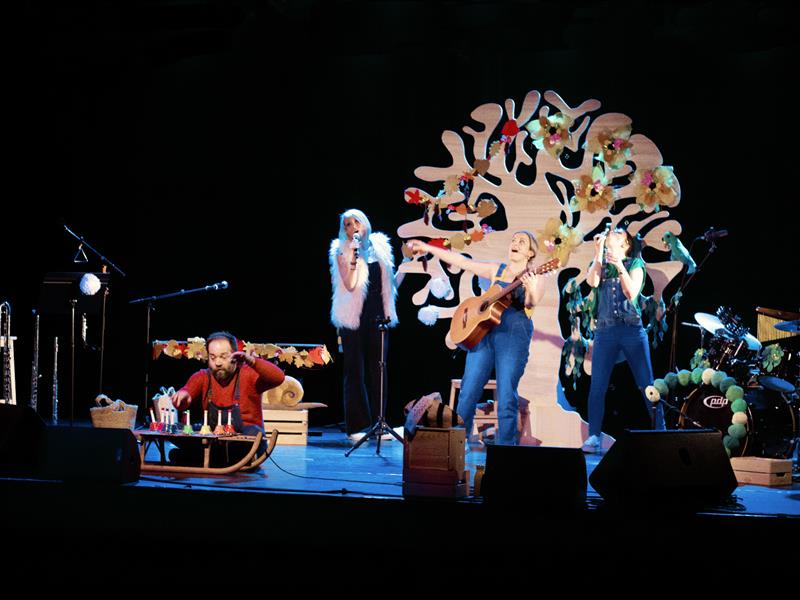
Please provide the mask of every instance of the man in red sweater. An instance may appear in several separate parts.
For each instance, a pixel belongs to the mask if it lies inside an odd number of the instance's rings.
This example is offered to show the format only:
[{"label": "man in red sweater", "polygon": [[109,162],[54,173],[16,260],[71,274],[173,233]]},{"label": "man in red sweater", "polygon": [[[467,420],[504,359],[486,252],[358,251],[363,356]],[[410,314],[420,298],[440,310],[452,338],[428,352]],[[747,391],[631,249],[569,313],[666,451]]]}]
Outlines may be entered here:
[{"label": "man in red sweater", "polygon": [[[230,411],[232,423],[237,432],[246,435],[254,435],[259,431],[264,432],[261,399],[262,393],[283,383],[284,379],[283,371],[268,361],[238,350],[238,343],[235,336],[227,332],[215,332],[207,337],[208,367],[193,374],[184,386],[171,397],[172,404],[180,410],[188,409],[192,403],[200,398],[204,410],[209,410],[209,425],[214,427],[220,417],[224,426]],[[259,455],[266,449],[266,442],[262,442]]]}]

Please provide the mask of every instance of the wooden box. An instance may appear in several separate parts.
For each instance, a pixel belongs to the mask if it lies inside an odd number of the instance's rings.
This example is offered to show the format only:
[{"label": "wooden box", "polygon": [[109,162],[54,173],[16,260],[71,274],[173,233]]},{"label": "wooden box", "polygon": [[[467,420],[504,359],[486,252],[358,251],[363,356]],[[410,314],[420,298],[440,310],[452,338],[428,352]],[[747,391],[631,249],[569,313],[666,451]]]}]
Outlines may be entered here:
[{"label": "wooden box", "polygon": [[468,496],[468,486],[467,482],[453,485],[444,485],[420,483],[408,482],[403,481],[403,496],[412,497],[457,498],[462,498]]},{"label": "wooden box", "polygon": [[413,438],[404,445],[404,469],[432,469],[462,473],[465,469],[465,431],[463,427],[451,428],[436,428],[418,427]]},{"label": "wooden box", "polygon": [[774,459],[754,457],[739,457],[731,459],[731,464],[739,484],[761,485],[771,487],[792,485],[792,459]]},{"label": "wooden box", "polygon": [[277,429],[279,433],[277,445],[307,445],[308,433],[308,410],[286,410],[262,409],[265,431],[268,436],[273,429]]}]

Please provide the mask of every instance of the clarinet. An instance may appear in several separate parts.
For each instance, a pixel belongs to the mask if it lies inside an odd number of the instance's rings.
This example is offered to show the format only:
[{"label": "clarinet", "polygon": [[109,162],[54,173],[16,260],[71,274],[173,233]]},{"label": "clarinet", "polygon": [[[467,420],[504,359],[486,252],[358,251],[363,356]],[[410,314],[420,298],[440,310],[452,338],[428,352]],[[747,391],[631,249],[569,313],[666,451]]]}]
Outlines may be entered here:
[{"label": "clarinet", "polygon": [[58,425],[58,375],[57,371],[58,363],[58,338],[54,337],[54,366],[53,373],[52,396],[52,417],[53,425]]},{"label": "clarinet", "polygon": [[40,327],[40,315],[34,310],[35,319],[34,322],[34,344],[32,366],[30,405],[34,412],[38,412],[38,393],[39,371],[39,349]]}]

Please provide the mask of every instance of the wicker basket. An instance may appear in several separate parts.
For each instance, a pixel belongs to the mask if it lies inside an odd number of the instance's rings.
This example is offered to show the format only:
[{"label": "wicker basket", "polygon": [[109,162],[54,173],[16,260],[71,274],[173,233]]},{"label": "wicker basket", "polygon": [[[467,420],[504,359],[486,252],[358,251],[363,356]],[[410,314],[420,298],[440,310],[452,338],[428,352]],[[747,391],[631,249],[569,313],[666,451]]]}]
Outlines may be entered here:
[{"label": "wicker basket", "polygon": [[101,394],[95,400],[97,407],[89,409],[94,428],[106,428],[133,429],[135,426],[135,422],[138,409],[137,405],[128,405],[120,400],[113,401],[105,395]]}]

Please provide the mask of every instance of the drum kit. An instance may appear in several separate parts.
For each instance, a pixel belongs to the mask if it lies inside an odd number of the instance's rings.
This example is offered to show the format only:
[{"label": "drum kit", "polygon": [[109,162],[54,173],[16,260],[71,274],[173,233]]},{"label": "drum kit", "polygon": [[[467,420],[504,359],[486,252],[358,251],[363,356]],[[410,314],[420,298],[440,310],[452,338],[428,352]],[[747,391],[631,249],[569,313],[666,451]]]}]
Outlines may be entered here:
[{"label": "drum kit", "polygon": [[[747,435],[733,456],[746,455],[773,458],[792,458],[798,439],[800,372],[800,338],[784,337],[779,345],[782,355],[778,364],[766,360],[769,347],[762,347],[762,343],[748,331],[740,318],[725,307],[721,307],[716,314],[696,313],[695,320],[701,330],[701,344],[712,369],[724,371],[744,389],[747,406]],[[718,388],[709,385],[703,385],[685,398],[678,423],[679,428],[715,428],[725,433],[731,423],[731,413],[728,401]],[[794,335],[800,334],[800,319],[775,323],[774,329]],[[711,334],[711,338],[705,343],[706,334]]]}]

